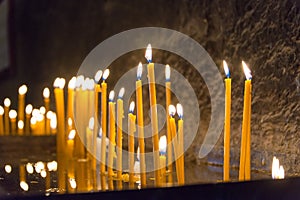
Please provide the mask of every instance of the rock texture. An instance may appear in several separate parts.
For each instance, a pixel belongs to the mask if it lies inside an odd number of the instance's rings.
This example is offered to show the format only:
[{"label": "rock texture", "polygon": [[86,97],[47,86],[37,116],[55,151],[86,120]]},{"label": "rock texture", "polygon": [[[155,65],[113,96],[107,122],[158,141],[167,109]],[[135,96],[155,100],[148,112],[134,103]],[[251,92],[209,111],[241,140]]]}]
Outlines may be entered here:
[{"label": "rock texture", "polygon": [[[73,2],[65,1],[15,1],[15,16],[16,50],[15,54],[17,69],[16,73],[6,80],[1,81],[0,90],[0,98],[1,102],[7,95],[13,99],[13,107],[16,107],[17,97],[17,88],[23,83],[27,83],[29,87],[27,100],[37,106],[42,105],[42,89],[46,86],[52,86],[53,81],[57,76],[64,77],[68,80],[75,74],[86,55],[99,43],[109,37],[122,31],[134,28],[148,26],[163,27],[176,30],[186,34],[197,41],[205,48],[219,68],[220,72],[224,73],[220,62],[226,58],[232,73],[232,136],[231,140],[232,152],[232,164],[237,165],[239,157],[239,152],[243,104],[243,88],[244,76],[241,66],[241,60],[246,60],[253,74],[252,131],[253,166],[269,172],[272,156],[276,154],[283,163],[288,175],[297,175],[300,171],[299,159],[300,135],[300,61],[299,57],[300,37],[300,19],[299,6],[296,1],[286,0],[278,2],[270,0],[263,1],[245,0],[240,1],[236,0],[190,1],[161,0],[147,1],[134,0],[126,3],[122,1],[96,1],[90,0]],[[198,151],[208,127],[211,106],[208,91],[202,78],[196,75],[195,70],[187,61],[169,53],[156,51],[154,55],[157,62],[168,63],[185,76],[195,90],[199,101],[199,106],[201,113],[201,126],[198,131],[197,137],[186,154],[186,166],[193,167],[196,163]],[[144,51],[137,51],[126,54],[112,64],[111,69],[116,75],[108,79],[112,85],[124,73],[143,59]],[[222,163],[222,136],[212,154],[199,162]],[[163,93],[159,93],[159,101],[164,101]],[[53,100],[51,107],[55,109]],[[158,88],[158,93],[164,89]],[[190,182],[200,181],[195,179]]]}]

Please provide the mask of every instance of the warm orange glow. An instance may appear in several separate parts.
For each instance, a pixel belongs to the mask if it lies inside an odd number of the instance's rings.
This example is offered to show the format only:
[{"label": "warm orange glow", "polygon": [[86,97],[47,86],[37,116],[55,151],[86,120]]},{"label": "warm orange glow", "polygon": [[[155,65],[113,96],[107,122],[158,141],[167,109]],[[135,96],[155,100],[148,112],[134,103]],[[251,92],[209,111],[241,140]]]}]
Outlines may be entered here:
[{"label": "warm orange glow", "polygon": [[69,140],[73,140],[75,138],[76,132],[73,128],[69,133],[68,138]]},{"label": "warm orange glow", "polygon": [[10,110],[9,113],[9,118],[11,119],[15,119],[17,117],[17,113],[16,110]]}]

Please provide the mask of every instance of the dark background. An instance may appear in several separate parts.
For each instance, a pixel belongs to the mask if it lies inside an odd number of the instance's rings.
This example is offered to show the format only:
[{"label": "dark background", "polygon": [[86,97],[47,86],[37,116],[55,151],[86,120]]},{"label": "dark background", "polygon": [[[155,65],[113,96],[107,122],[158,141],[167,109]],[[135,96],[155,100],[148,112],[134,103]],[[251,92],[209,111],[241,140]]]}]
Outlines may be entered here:
[{"label": "dark background", "polygon": [[[249,65],[253,75],[252,124],[252,132],[253,166],[261,169],[270,170],[272,156],[277,155],[283,163],[288,175],[297,175],[299,171],[300,127],[299,105],[300,93],[300,74],[299,49],[300,45],[299,6],[298,2],[290,0],[278,1],[269,0],[263,1],[247,0],[206,0],[200,1],[176,0],[156,0],[150,1],[142,0],[123,1],[119,0],[103,1],[89,0],[85,1],[33,0],[16,0],[12,2],[14,12],[12,25],[14,70],[0,81],[0,103],[8,96],[12,99],[12,107],[16,108],[18,87],[24,83],[28,85],[27,102],[32,103],[37,107],[43,104],[42,91],[45,86],[51,87],[55,78],[59,76],[64,78],[68,81],[77,71],[86,55],[97,45],[104,40],[122,31],[140,27],[162,27],[176,30],[186,34],[201,44],[212,57],[219,69],[223,74],[221,63],[225,58],[232,72],[233,85],[232,112],[232,161],[234,165],[238,163],[242,116],[244,74],[241,67],[241,60],[245,60]],[[161,63],[167,62],[185,76],[196,91],[201,112],[201,126],[198,132],[198,136],[186,155],[186,162],[194,164],[197,160],[197,154],[207,128],[210,117],[210,101],[207,89],[201,77],[196,76],[193,67],[180,58],[165,52],[158,54],[162,56],[156,56]],[[111,66],[112,70],[120,69],[120,63],[123,63],[122,72],[126,71],[137,64],[143,57],[144,52],[138,51],[127,55],[127,63],[117,59]],[[221,136],[213,155],[214,159],[207,158],[201,161],[218,163],[222,161],[222,137]],[[54,99],[52,94],[51,108],[55,109]],[[107,82],[116,81],[112,75]]]}]

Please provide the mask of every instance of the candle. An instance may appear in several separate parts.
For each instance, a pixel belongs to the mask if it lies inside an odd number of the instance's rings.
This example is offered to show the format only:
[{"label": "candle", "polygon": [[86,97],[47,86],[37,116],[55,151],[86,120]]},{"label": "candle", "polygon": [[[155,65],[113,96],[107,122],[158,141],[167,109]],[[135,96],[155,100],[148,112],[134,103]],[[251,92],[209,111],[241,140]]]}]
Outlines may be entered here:
[{"label": "candle", "polygon": [[122,119],[124,118],[123,99],[122,99],[125,92],[125,88],[121,88],[118,95],[117,106],[117,159],[116,163],[117,173],[117,189],[120,190],[122,189],[122,138]]},{"label": "candle", "polygon": [[223,181],[229,181],[230,179],[230,123],[231,103],[231,81],[229,69],[227,64],[225,60],[223,60],[223,65],[226,76],[225,83],[225,113],[224,132],[224,155],[223,174]]},{"label": "candle", "polygon": [[30,104],[28,104],[25,109],[25,114],[26,112],[25,119],[25,133],[26,135],[30,135],[30,121],[31,115],[33,108],[34,107]]},{"label": "candle", "polygon": [[31,135],[35,135],[37,131],[37,120],[33,115],[30,120],[30,125]]},{"label": "candle", "polygon": [[24,121],[24,117],[25,105],[25,95],[27,91],[27,87],[26,85],[22,85],[21,87],[20,85],[18,92],[19,92],[18,101],[18,119]]},{"label": "candle", "polygon": [[170,131],[169,114],[169,109],[168,111],[169,106],[171,103],[171,90],[170,73],[171,75],[170,66],[168,65],[166,65],[165,70],[165,77],[166,81],[165,83],[166,101],[166,118],[167,136],[167,147],[168,173],[168,182],[172,184],[173,182],[173,178],[172,173],[173,169],[172,160],[173,160],[172,155],[172,145],[171,147],[172,136]]},{"label": "candle", "polygon": [[[91,117],[89,120],[88,127],[86,129],[86,136],[87,140],[86,147],[89,153],[90,152],[91,152],[93,148],[92,146],[93,144],[93,136],[94,122],[95,124],[94,119],[94,117]],[[90,158],[93,156],[89,156]]]},{"label": "candle", "polygon": [[146,51],[145,56],[148,62],[147,68],[148,70],[148,76],[149,88],[150,98],[151,116],[152,134],[154,159],[155,177],[155,184],[156,186],[160,186],[159,167],[159,150],[158,129],[157,113],[156,96],[155,78],[154,67],[154,63],[152,63],[152,52],[151,45],[149,44]]},{"label": "candle", "polygon": [[128,159],[129,167],[129,187],[130,189],[134,189],[134,133],[136,130],[135,124],[136,118],[137,117],[133,114],[135,105],[134,101],[133,100],[130,104],[128,118],[128,132],[129,130],[128,139],[128,143],[129,161]]},{"label": "candle", "polygon": [[16,119],[17,121],[16,117],[17,119],[17,112],[14,110],[10,110],[9,113],[10,122],[11,126],[11,134],[14,135],[16,134],[17,126]]},{"label": "candle", "polygon": [[177,104],[176,106],[178,117],[179,115],[178,126],[178,155],[180,156],[179,159],[179,164],[180,176],[179,183],[180,185],[184,185],[185,181],[184,164],[184,138],[183,133],[184,135],[183,128],[183,109],[181,104]]},{"label": "candle", "polygon": [[141,186],[142,188],[146,187],[146,172],[145,153],[144,133],[143,106],[143,102],[142,87],[142,83],[141,79],[142,75],[142,63],[140,62],[138,66],[137,72],[136,91],[137,112],[137,117],[138,133],[138,137],[140,152],[140,160],[141,180]]},{"label": "candle", "polygon": [[105,175],[106,155],[106,143],[107,125],[107,101],[107,85],[105,81],[108,78],[109,74],[109,69],[106,69],[104,72],[102,77],[103,81],[101,84],[101,92],[102,90],[101,97],[101,118],[102,122],[101,123],[102,131],[101,158],[100,168],[101,178],[101,182],[102,190],[105,190],[106,188]]},{"label": "candle", "polygon": [[18,133],[19,135],[23,135],[24,131],[24,122],[21,120],[19,120],[17,125],[18,127]]},{"label": "candle", "polygon": [[168,107],[169,112],[169,116],[170,130],[173,140],[173,147],[175,158],[176,171],[177,181],[181,180],[180,177],[179,162],[178,147],[178,143],[177,138],[178,138],[176,134],[176,125],[175,121],[174,116],[176,113],[176,109],[174,105],[169,105],[169,109]]},{"label": "candle", "polygon": [[167,143],[167,139],[165,135],[163,136],[161,136],[159,142],[160,163],[161,185],[161,186],[165,186],[166,180],[166,155]]},{"label": "candle", "polygon": [[5,98],[4,101],[4,129],[5,135],[10,135],[10,130],[9,117],[9,113],[11,102],[9,98]]},{"label": "candle", "polygon": [[67,104],[67,117],[72,119],[73,121],[74,115],[74,110],[73,112],[74,104],[74,91],[76,84],[76,77],[72,77],[69,82],[68,85],[68,95],[67,99],[68,97]]},{"label": "candle", "polygon": [[25,171],[26,173],[25,166],[24,164],[20,164],[19,169],[19,176],[20,182],[26,182],[26,174]]},{"label": "candle", "polygon": [[40,125],[41,123],[40,132],[41,134],[45,135],[50,134],[46,132],[46,108],[43,106],[41,106],[39,110],[40,112]]},{"label": "candle", "polygon": [[56,137],[57,145],[57,150],[58,170],[58,187],[61,192],[65,190],[65,186],[66,186],[65,182],[64,165],[64,159],[65,131],[65,121],[64,100],[64,93],[63,89],[65,84],[65,79],[61,78],[57,78],[54,82],[53,86],[55,87],[54,91],[56,103],[57,119],[57,124],[58,128]]},{"label": "candle", "polygon": [[[69,131],[67,142],[67,151],[68,165],[67,172],[68,180],[74,179],[75,177],[75,173],[74,158],[74,140],[76,133],[77,132],[73,129]],[[74,192],[76,187],[75,188],[71,186],[73,185],[71,183],[69,180],[68,188],[68,192]]]},{"label": "candle", "polygon": [[45,87],[43,91],[44,105],[46,110],[46,114],[50,109],[50,91],[48,87]]},{"label": "candle", "polygon": [[52,112],[51,116],[50,121],[51,134],[53,135],[57,133],[57,120],[56,113]]},{"label": "candle", "polygon": [[251,101],[251,81],[252,77],[250,71],[244,61],[242,61],[242,63],[244,71],[246,78],[244,92],[244,103],[243,118],[242,129],[241,144],[240,161],[239,176],[239,180],[241,181],[247,179],[245,180],[250,180],[250,176],[251,172],[250,173],[251,167],[250,159],[251,151],[250,146],[251,142],[250,129],[250,125],[251,115],[250,111]]},{"label": "candle", "polygon": [[4,113],[4,109],[0,104],[0,136],[4,135],[4,128],[3,117]]},{"label": "candle", "polygon": [[115,144],[116,146],[115,137],[115,105],[114,98],[115,94],[112,90],[109,94],[109,141],[110,139],[108,154],[108,182],[109,180],[108,185],[109,190],[113,190],[114,189],[113,184],[113,160],[115,156]]}]

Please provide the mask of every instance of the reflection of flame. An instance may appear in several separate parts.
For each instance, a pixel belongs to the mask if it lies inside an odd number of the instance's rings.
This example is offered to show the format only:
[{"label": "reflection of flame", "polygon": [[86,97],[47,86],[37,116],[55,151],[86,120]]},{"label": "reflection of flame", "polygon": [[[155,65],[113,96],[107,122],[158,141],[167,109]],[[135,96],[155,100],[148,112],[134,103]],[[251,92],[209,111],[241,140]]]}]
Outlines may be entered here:
[{"label": "reflection of flame", "polygon": [[20,184],[21,189],[25,190],[23,191],[28,191],[29,189],[29,187],[27,183],[23,181],[21,181]]},{"label": "reflection of flame", "polygon": [[77,186],[76,180],[74,178],[70,178],[69,181],[70,185],[72,189],[75,189]]},{"label": "reflection of flame", "polygon": [[94,129],[94,117],[91,117],[89,120],[89,129],[92,130]]},{"label": "reflection of flame", "polygon": [[274,155],[272,165],[272,178],[275,179],[284,179],[285,174],[284,169],[282,165],[279,165],[279,159],[277,159]]}]

